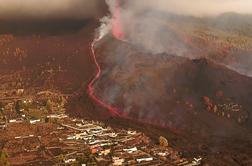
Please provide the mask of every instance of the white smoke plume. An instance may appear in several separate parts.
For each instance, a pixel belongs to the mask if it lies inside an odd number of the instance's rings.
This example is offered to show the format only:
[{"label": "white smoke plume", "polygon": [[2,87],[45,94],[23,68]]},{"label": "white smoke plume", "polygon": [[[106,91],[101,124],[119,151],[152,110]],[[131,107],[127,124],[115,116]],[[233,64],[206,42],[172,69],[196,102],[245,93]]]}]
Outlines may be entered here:
[{"label": "white smoke plume", "polygon": [[188,16],[204,17],[209,16],[207,17],[217,16],[221,14],[229,12],[233,12],[245,14],[252,14],[252,1],[248,0],[225,0],[221,1],[215,0],[153,0],[106,0],[109,7],[109,9],[113,16],[115,16],[118,3],[120,6],[120,20],[121,18],[122,29],[129,39],[133,40],[135,43],[139,43],[144,48],[151,50],[155,53],[167,52],[166,47],[168,47],[163,44],[166,43],[168,38],[168,44],[171,44],[169,40],[173,40],[173,44],[180,45],[182,48],[182,43],[178,43],[176,37],[173,32],[165,30],[169,21],[169,15],[172,14]]},{"label": "white smoke plume", "polygon": [[[177,93],[166,88],[173,76],[174,68],[181,66],[177,64],[169,64],[172,70],[168,70],[163,76],[153,74],[151,75],[147,72],[139,71],[135,64],[137,58],[143,58],[146,63],[150,60],[153,63],[140,65],[150,66],[158,72],[164,71],[160,67],[159,63],[170,61],[169,57],[178,56],[188,57],[193,59],[198,58],[209,52],[208,48],[204,48],[197,52],[181,39],[187,38],[179,35],[190,25],[192,30],[198,28],[193,26],[203,20],[200,19],[214,20],[217,15],[228,12],[235,12],[244,14],[251,12],[252,2],[245,0],[225,0],[221,1],[213,0],[126,0],[106,0],[112,16],[103,18],[101,27],[98,30],[97,36],[92,46],[93,53],[94,51],[94,45],[108,33],[115,28],[114,23],[118,23],[116,19],[120,17],[120,29],[123,33],[123,39],[131,46],[118,45],[116,40],[110,45],[108,51],[102,49],[105,57],[103,63],[108,62],[109,70],[103,69],[100,74],[106,81],[107,72],[112,73],[113,83],[109,82],[104,91],[100,92],[101,98],[111,104],[116,105],[118,100],[122,100],[123,106],[120,105],[123,112],[130,113],[135,110],[139,111],[138,119],[151,119],[155,116],[158,116],[161,109],[162,101],[169,99],[163,97],[170,93]],[[230,68],[239,72],[240,67],[236,67],[229,64],[225,64]],[[134,56],[130,56],[132,51],[139,51]],[[97,79],[96,86],[99,87],[99,83],[104,83]],[[177,24],[186,26],[180,28]],[[208,22],[204,22],[204,25],[208,26]],[[186,58],[179,59],[183,62]],[[163,119],[162,115],[157,119]],[[126,78],[122,79],[122,74]],[[157,86],[156,82],[160,82]],[[181,99],[187,101],[189,99]],[[242,67],[245,64],[241,63]],[[138,75],[139,72],[143,75]],[[187,21],[184,25],[184,21]],[[147,52],[146,54],[141,52]]]},{"label": "white smoke plume", "polygon": [[[252,13],[252,1],[250,0],[221,0],[223,1],[215,0],[162,0],[128,0],[126,5],[125,5],[128,11],[129,10],[136,12],[142,11],[148,9],[159,11],[168,12],[178,14],[180,14],[198,16],[217,15],[226,12],[248,13]],[[115,4],[113,0],[109,0],[109,4],[110,8]],[[122,1],[124,0],[120,0],[118,1]]]},{"label": "white smoke plume", "polygon": [[106,16],[105,15],[102,19],[101,17],[100,23],[101,23],[100,27],[97,29],[97,33],[96,35],[98,36],[95,36],[94,42],[98,42],[99,41],[105,36],[109,33],[110,33],[110,32],[112,28],[112,23],[111,23],[112,21],[110,17]]},{"label": "white smoke plume", "polygon": [[[207,55],[210,50],[205,49],[205,55],[193,52],[188,44],[181,41],[181,36],[178,35],[172,24],[177,24],[177,20],[183,27],[183,18],[190,23],[185,26],[192,25],[191,29],[198,30],[196,26],[202,19],[206,24],[206,22],[215,20],[210,18],[216,18],[224,13],[237,13],[242,15],[231,21],[232,25],[225,23],[230,21],[225,19],[218,22],[210,23],[219,28],[221,27],[226,30],[235,25],[235,30],[243,27],[242,23],[245,19],[245,25],[252,25],[252,1],[248,0],[225,0],[221,1],[215,0],[141,0],[106,0],[113,18],[117,13],[119,3],[120,9],[120,13],[121,31],[123,31],[126,40],[141,50],[155,54],[162,53],[166,53],[193,58],[198,58]],[[229,67],[247,75],[252,75],[247,73],[252,71],[251,67],[249,67],[249,71],[242,71],[236,66],[243,66],[245,65],[237,63],[240,65],[233,66],[233,64],[225,64]],[[193,24],[194,19],[198,21],[197,24]]]}]

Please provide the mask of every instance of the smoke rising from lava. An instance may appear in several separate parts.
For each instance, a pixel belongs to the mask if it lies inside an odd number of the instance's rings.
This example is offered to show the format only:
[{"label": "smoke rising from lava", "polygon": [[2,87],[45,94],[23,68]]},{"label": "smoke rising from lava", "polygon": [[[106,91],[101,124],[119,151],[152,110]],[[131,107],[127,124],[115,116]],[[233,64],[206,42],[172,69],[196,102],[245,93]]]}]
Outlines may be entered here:
[{"label": "smoke rising from lava", "polygon": [[[142,75],[137,75],[139,71],[135,65],[135,59],[125,55],[130,55],[132,51],[129,47],[119,46],[110,48],[104,59],[115,65],[110,66],[109,72],[112,73],[120,78],[120,70],[130,74],[124,74],[126,81],[121,80],[116,83],[111,83],[107,85],[105,90],[98,95],[103,101],[107,101],[108,105],[117,105],[120,98],[122,104],[120,110],[129,115],[134,110],[138,111],[136,118],[152,120],[154,116],[162,122],[166,121],[165,117],[158,113],[162,110],[161,105],[170,100],[169,98],[162,98],[176,92],[166,87],[173,78],[173,72],[179,64],[169,64],[170,70],[165,73],[158,63],[162,63],[167,55],[171,59],[170,55],[175,56],[186,57],[190,59],[195,59],[204,57],[208,58],[209,48],[204,48],[200,52],[182,39],[186,38],[179,33],[173,24],[187,22],[185,25],[191,25],[191,28],[196,30],[199,27],[194,27],[194,21],[204,19],[206,15],[208,20],[212,20],[219,14],[227,12],[250,13],[249,1],[236,1],[226,0],[221,2],[214,0],[205,0],[199,1],[193,0],[189,1],[183,0],[178,1],[172,0],[117,0],[106,0],[112,16],[102,18],[102,26],[99,28],[98,35],[94,41],[98,41],[110,32],[117,39],[125,41],[137,50],[139,55],[134,55],[145,60],[150,59],[151,63],[159,65],[151,67],[158,71],[160,75],[151,74],[147,72],[140,71]],[[225,64],[230,68],[239,72],[239,68],[230,64]],[[101,77],[105,77],[106,69],[101,70]],[[100,82],[97,78],[94,88],[99,87]],[[223,63],[213,58],[216,63]],[[158,85],[155,80],[161,80]],[[134,90],[131,90],[131,82]],[[186,97],[185,101],[190,101]],[[175,121],[179,123],[179,118]],[[241,12],[241,7],[244,7]],[[162,57],[160,59],[160,53]]]},{"label": "smoke rising from lava", "polygon": [[135,12],[144,10],[149,9],[157,11],[168,12],[176,14],[189,15],[197,16],[201,16],[218,15],[227,12],[247,13],[251,13],[252,6],[252,2],[249,0],[221,0],[223,1],[215,0],[162,0],[129,0],[127,6],[127,10],[130,10]]},{"label": "smoke rising from lava", "polygon": [[[145,51],[149,53],[156,54],[163,53],[176,54],[177,56],[181,56],[193,59],[208,56],[212,50],[206,48],[203,54],[193,52],[189,44],[183,41],[182,37],[176,31],[176,26],[174,29],[173,23],[186,21],[190,22],[192,31],[198,31],[197,26],[193,25],[193,21],[197,19],[206,22],[211,22],[208,24],[214,24],[214,26],[221,27],[225,29],[229,29],[231,25],[224,23],[229,21],[228,18],[221,21],[212,23],[211,21],[222,14],[229,12],[246,13],[249,15],[242,15],[246,17],[250,16],[252,3],[247,0],[225,0],[221,2],[214,0],[204,0],[200,1],[194,0],[186,1],[188,0],[132,0],[106,0],[112,15],[112,20],[109,26],[112,27],[112,32],[115,37],[119,39],[123,38],[133,45],[139,48],[139,50]],[[226,63],[227,67],[246,75],[252,75],[250,64],[245,67],[241,70],[242,64],[235,65]],[[248,17],[245,23],[251,25],[252,21],[249,21],[252,17]],[[239,24],[240,19],[236,17],[237,24]],[[232,24],[236,24],[234,21]]]}]

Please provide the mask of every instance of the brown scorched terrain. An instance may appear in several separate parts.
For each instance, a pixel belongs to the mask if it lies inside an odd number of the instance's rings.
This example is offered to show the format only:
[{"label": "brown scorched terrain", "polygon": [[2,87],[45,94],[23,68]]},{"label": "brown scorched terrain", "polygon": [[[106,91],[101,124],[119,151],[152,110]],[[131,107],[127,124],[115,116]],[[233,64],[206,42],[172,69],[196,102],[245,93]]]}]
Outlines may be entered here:
[{"label": "brown scorched terrain", "polygon": [[[122,111],[128,114],[128,118],[111,117],[108,112],[94,103],[86,93],[86,86],[95,72],[95,67],[90,56],[90,45],[92,41],[94,29],[99,25],[91,20],[85,20],[85,24],[81,24],[77,21],[75,27],[68,27],[60,32],[56,31],[51,32],[40,30],[29,33],[25,31],[17,32],[13,30],[9,32],[4,29],[0,39],[0,74],[1,92],[0,101],[13,98],[18,89],[24,89],[25,93],[32,95],[44,90],[56,91],[61,95],[69,96],[67,103],[67,113],[74,117],[80,117],[88,119],[97,119],[117,128],[131,128],[143,132],[155,141],[162,135],[167,137],[172,147],[182,152],[185,157],[193,157],[199,155],[203,157],[205,164],[212,165],[252,165],[252,150],[252,119],[251,115],[252,101],[252,78],[241,74],[213,60],[212,56],[220,53],[226,57],[231,52],[226,52],[226,47],[216,48],[215,43],[200,33],[193,34],[188,31],[186,38],[183,33],[179,33],[180,37],[185,38],[184,43],[190,42],[192,47],[202,44],[202,39],[206,40],[206,46],[214,50],[214,54],[209,54],[203,58],[193,59],[179,57],[174,54],[152,54],[144,52],[129,43],[116,40],[110,34],[96,46],[98,60],[103,70],[101,77],[95,86],[97,94],[106,101],[116,106]],[[8,137],[25,131],[26,125],[17,125],[14,131],[0,132],[0,142],[2,147],[8,146]],[[38,130],[43,134],[44,130],[48,132],[56,126],[41,126],[30,128],[31,133]],[[249,53],[250,44],[245,44],[235,52],[244,52]],[[23,163],[18,156],[14,163]],[[65,23],[60,22],[56,27],[64,27]],[[194,50],[190,53],[201,53],[201,50]],[[228,64],[232,59],[225,58]],[[238,48],[235,41],[234,48]]]}]

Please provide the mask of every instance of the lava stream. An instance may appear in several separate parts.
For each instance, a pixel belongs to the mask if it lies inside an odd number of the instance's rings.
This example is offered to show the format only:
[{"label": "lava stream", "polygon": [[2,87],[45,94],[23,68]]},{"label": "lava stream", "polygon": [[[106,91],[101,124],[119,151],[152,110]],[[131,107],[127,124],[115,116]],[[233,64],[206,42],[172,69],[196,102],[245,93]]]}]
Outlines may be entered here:
[{"label": "lava stream", "polygon": [[[178,133],[178,131],[167,124],[160,121],[159,120],[149,119],[143,120],[145,119],[140,119],[137,117],[132,117],[128,116],[128,113],[124,113],[114,106],[108,103],[107,103],[101,99],[95,94],[94,87],[95,82],[99,79],[102,71],[100,66],[96,57],[95,48],[96,43],[98,42],[104,37],[105,33],[101,33],[99,37],[95,39],[94,40],[91,45],[91,55],[96,67],[96,73],[94,77],[89,83],[87,89],[87,91],[89,95],[95,102],[97,104],[106,109],[110,112],[112,116],[120,117],[125,119],[128,120],[139,121],[140,123],[152,125],[157,126],[164,128],[168,128],[175,133]],[[112,28],[111,32],[114,38],[121,41],[123,40],[124,42],[125,35],[123,31],[121,19],[120,3],[124,1],[118,0],[116,2],[116,6],[112,21]]]},{"label": "lava stream", "polygon": [[121,117],[127,120],[130,120],[139,121],[140,123],[147,124],[155,126],[158,126],[162,128],[167,128],[173,132],[178,134],[180,133],[177,129],[173,128],[167,124],[163,123],[160,121],[152,119],[153,120],[148,119],[144,120],[145,119],[141,119],[130,117],[125,113],[122,112],[117,108],[107,103],[101,99],[97,96],[96,95],[94,91],[94,87],[93,87],[96,81],[100,78],[101,72],[101,68],[97,60],[95,50],[95,44],[100,40],[94,40],[92,44],[91,43],[92,58],[95,64],[96,68],[96,73],[93,79],[89,82],[87,91],[88,91],[89,96],[99,105],[106,109],[110,112],[112,116]]},{"label": "lava stream", "polygon": [[99,78],[101,74],[101,68],[97,60],[95,52],[95,48],[94,47],[97,41],[95,40],[91,45],[92,57],[94,62],[96,66],[96,73],[93,79],[89,82],[87,91],[88,91],[89,96],[99,105],[107,109],[108,109],[109,112],[114,116],[121,116],[121,114],[120,114],[118,109],[115,107],[109,104],[102,100],[97,96],[96,95],[94,91],[94,87],[93,87],[95,83]]},{"label": "lava stream", "polygon": [[[107,103],[101,99],[96,95],[94,91],[94,87],[93,87],[95,83],[99,78],[101,74],[101,68],[97,60],[95,52],[95,45],[102,37],[100,36],[101,38],[95,39],[92,43],[91,45],[92,57],[96,66],[96,73],[94,77],[90,82],[88,85],[88,89],[87,90],[90,97],[99,105],[109,110],[110,113],[114,116],[122,116],[122,113],[115,107]],[[112,32],[113,36],[119,40],[121,40],[124,36],[121,27],[120,12],[120,8],[119,1],[116,1],[116,10],[113,17],[112,26]]]}]

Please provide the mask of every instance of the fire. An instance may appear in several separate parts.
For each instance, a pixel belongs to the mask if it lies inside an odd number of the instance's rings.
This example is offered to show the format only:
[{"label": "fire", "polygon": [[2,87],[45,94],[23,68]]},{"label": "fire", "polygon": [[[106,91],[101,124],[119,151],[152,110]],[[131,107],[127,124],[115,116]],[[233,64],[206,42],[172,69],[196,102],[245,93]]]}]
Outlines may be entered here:
[{"label": "fire", "polygon": [[121,16],[120,12],[120,8],[119,1],[116,1],[116,5],[115,10],[113,17],[112,33],[115,38],[121,40],[124,38],[124,34],[122,30]]},{"label": "fire", "polygon": [[[128,113],[125,113],[121,111],[116,107],[99,98],[95,93],[94,89],[94,85],[95,83],[100,77],[102,70],[99,63],[98,62],[97,57],[96,59],[95,45],[102,37],[101,35],[100,37],[94,40],[91,45],[91,54],[90,54],[96,67],[96,72],[94,76],[89,83],[87,88],[87,92],[92,100],[98,105],[106,109],[110,112],[112,116],[121,117],[125,119],[130,120],[138,121],[141,123],[148,124],[161,127],[164,128],[170,128],[175,133],[179,133],[174,129],[169,127],[171,126],[168,125],[161,121],[152,119],[153,120],[147,119],[145,119],[147,120],[130,117],[129,118]],[[123,33],[121,28],[119,0],[115,2],[117,2],[116,11],[113,20],[112,33],[115,38],[121,41],[124,37],[124,33]]]},{"label": "fire", "polygon": [[[94,85],[96,81],[100,78],[101,72],[101,68],[97,60],[94,45],[95,47],[96,42],[97,42],[101,39],[99,38],[100,39],[95,39],[91,45],[92,58],[96,66],[96,73],[94,77],[89,83],[87,88],[87,92],[89,95],[96,103],[97,104],[105,108],[114,116],[124,116],[117,108],[107,103],[101,99],[95,94],[94,89]],[[113,17],[112,28],[112,33],[115,38],[119,40],[121,40],[124,36],[121,28],[120,13],[120,8],[119,1],[116,1],[116,7],[115,12]]]},{"label": "fire", "polygon": [[93,87],[96,81],[100,78],[101,72],[101,68],[97,60],[95,52],[95,48],[94,48],[96,41],[94,41],[91,46],[92,56],[93,59],[96,66],[96,73],[93,79],[89,82],[88,86],[87,91],[90,97],[99,105],[105,108],[114,116],[121,116],[121,115],[118,109],[115,107],[109,104],[102,100],[97,96],[96,95],[94,91],[94,87]]}]

